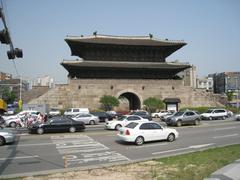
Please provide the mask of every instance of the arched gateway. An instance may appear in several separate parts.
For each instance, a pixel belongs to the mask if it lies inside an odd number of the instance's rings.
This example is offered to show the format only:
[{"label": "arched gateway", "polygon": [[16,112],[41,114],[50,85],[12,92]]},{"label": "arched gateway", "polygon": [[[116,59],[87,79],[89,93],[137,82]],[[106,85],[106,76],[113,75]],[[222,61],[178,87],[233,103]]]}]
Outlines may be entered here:
[{"label": "arched gateway", "polygon": [[[71,98],[68,99],[70,104],[69,106],[87,107],[91,109],[99,108],[99,99],[104,95],[111,95],[128,99],[129,103],[129,109],[132,110],[140,109],[142,103],[145,98],[153,96],[158,97],[176,97],[178,88],[176,86],[182,86],[182,81],[179,81],[176,74],[190,67],[190,65],[177,62],[166,62],[167,57],[182,47],[186,45],[186,43],[182,41],[171,41],[167,39],[163,40],[156,39],[151,36],[140,37],[110,36],[100,35],[94,34],[93,36],[69,37],[69,36],[65,39],[71,50],[71,54],[80,57],[81,59],[74,61],[68,61],[64,60],[61,64],[69,73],[69,90]],[[135,90],[132,92],[128,90],[129,88]],[[180,92],[178,93],[181,95],[184,93]]]},{"label": "arched gateway", "polygon": [[126,93],[122,93],[118,98],[120,99],[124,98],[128,100],[129,104],[129,110],[134,110],[141,109],[141,102],[139,98],[135,93],[129,92],[124,92]]}]

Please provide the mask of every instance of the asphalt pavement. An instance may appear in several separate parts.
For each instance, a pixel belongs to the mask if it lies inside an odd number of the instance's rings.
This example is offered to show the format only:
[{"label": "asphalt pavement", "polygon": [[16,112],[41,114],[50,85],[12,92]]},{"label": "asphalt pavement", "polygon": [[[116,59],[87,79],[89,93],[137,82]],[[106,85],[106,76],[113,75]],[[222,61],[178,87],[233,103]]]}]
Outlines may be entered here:
[{"label": "asphalt pavement", "polygon": [[[18,139],[16,143],[0,147],[0,178],[9,177],[15,177],[27,175],[31,175],[46,174],[52,172],[65,171],[76,168],[81,169],[90,169],[94,167],[99,167],[108,166],[114,164],[120,164],[152,159],[180,154],[207,149],[209,148],[222,146],[239,143],[240,145],[240,135],[239,130],[240,126],[240,122],[229,120],[225,120],[221,121],[203,121],[201,125],[197,126],[191,126],[175,127],[180,134],[180,138],[171,143],[164,141],[149,143],[139,146],[129,143],[124,143],[117,140],[116,137],[117,132],[115,131],[104,130],[104,123],[96,126],[88,126],[85,132],[73,133],[64,133],[37,135],[30,135],[26,133],[24,129],[17,130],[18,135]],[[236,171],[235,167],[227,168],[230,173],[227,174],[234,174]],[[218,174],[214,174],[210,178],[215,178]],[[234,163],[238,169],[239,167],[239,163]],[[223,171],[218,172],[226,175]]]}]

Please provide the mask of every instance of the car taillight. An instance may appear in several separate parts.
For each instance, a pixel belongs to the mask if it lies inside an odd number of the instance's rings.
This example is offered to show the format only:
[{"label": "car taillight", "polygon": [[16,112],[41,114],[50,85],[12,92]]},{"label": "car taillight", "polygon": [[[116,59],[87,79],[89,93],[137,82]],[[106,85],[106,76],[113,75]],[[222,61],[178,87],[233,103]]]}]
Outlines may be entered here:
[{"label": "car taillight", "polygon": [[125,133],[126,135],[130,135],[130,131],[127,129]]}]

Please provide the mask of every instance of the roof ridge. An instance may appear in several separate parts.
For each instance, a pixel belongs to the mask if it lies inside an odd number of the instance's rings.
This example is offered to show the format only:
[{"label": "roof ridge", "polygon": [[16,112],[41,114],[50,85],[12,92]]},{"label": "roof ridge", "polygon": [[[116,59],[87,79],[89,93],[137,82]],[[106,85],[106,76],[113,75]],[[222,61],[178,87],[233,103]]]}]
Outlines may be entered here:
[{"label": "roof ridge", "polygon": [[167,42],[174,43],[172,42],[181,43],[185,43],[184,40],[170,40],[166,38],[166,39],[155,38],[152,34],[149,34],[149,36],[126,36],[120,35],[122,36],[115,35],[111,35],[97,34],[93,34],[95,35],[87,36],[82,36],[84,35],[78,36],[71,36],[67,35],[67,38],[72,39],[91,39],[98,38],[119,39],[127,39],[144,40],[149,40],[158,41]]}]

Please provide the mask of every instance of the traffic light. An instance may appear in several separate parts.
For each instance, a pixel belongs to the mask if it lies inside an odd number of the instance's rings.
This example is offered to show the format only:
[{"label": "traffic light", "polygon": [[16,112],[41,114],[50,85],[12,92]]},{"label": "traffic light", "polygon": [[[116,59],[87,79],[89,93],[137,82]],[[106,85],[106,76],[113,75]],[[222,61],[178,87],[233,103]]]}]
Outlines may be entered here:
[{"label": "traffic light", "polygon": [[7,51],[8,59],[15,59],[15,57],[20,58],[24,57],[23,56],[23,54],[22,49],[16,48],[14,49],[13,49],[9,51]]},{"label": "traffic light", "polygon": [[14,48],[10,35],[5,19],[4,13],[2,7],[0,7],[0,20],[1,18],[4,26],[4,29],[0,31],[0,41],[2,44],[6,44],[10,46],[10,50],[8,51],[7,52],[8,59],[15,59],[16,57],[18,58],[22,58],[23,56],[23,54],[22,49],[16,48],[14,50]]},{"label": "traffic light", "polygon": [[23,54],[22,49],[16,48],[15,49],[15,54],[17,58],[22,58],[23,56]]},{"label": "traffic light", "polygon": [[0,42],[3,44],[10,44],[11,42],[10,36],[8,31],[4,29],[0,31]]}]

